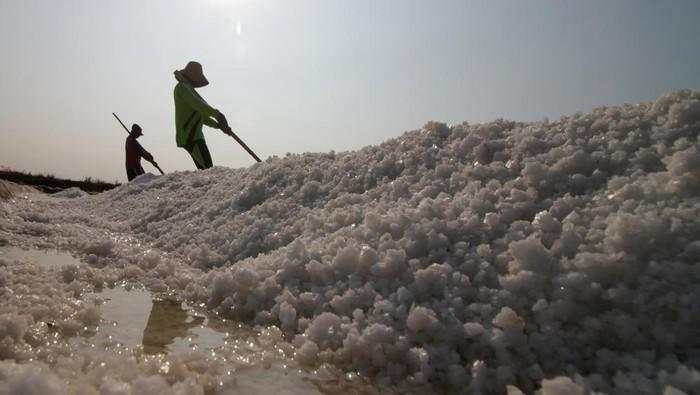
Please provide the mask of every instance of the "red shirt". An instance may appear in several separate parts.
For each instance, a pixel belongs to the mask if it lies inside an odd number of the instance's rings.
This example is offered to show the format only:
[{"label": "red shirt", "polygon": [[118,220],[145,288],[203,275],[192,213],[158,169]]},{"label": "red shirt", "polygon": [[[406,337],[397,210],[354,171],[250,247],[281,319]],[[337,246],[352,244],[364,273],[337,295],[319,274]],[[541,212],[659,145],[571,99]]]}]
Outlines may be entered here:
[{"label": "red shirt", "polygon": [[126,168],[133,169],[141,169],[140,159],[144,158],[147,160],[152,161],[153,159],[152,155],[145,150],[138,142],[136,139],[131,136],[126,139],[125,147],[126,155]]}]

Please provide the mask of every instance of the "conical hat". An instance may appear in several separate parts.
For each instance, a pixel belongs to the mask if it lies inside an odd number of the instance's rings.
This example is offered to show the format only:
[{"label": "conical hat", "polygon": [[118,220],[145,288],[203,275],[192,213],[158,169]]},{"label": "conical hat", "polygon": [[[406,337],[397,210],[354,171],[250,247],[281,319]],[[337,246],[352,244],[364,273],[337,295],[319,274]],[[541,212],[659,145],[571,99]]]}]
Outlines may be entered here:
[{"label": "conical hat", "polygon": [[201,64],[195,61],[191,61],[187,63],[184,69],[175,71],[178,73],[187,78],[187,79],[192,85],[192,87],[197,88],[205,86],[209,84],[209,82],[205,76],[204,77],[203,70]]}]

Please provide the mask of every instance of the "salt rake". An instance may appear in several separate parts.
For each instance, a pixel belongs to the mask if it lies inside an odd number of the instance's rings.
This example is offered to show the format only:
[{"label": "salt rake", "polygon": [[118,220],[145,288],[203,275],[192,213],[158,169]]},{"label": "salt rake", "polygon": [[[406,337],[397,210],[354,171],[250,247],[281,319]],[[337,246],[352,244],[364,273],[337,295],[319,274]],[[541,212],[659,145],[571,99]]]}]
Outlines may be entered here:
[{"label": "salt rake", "polygon": [[222,114],[220,119],[217,118],[217,121],[221,122],[227,129],[228,127],[228,132],[223,132],[226,134],[232,137],[251,155],[257,162],[261,162],[261,159],[248,147],[246,143],[241,140],[230,128],[225,118]]},{"label": "salt rake", "polygon": [[261,160],[244,142],[232,131],[228,132],[230,133],[226,133],[235,139],[257,162],[261,162]]}]

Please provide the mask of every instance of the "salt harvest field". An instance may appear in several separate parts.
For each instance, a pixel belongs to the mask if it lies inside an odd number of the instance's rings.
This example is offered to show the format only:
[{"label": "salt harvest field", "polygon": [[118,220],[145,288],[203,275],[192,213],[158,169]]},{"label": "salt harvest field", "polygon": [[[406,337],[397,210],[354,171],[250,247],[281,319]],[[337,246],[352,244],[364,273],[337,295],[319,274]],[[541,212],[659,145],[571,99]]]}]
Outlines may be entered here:
[{"label": "salt harvest field", "polygon": [[597,108],[557,119],[528,123],[500,120],[482,124],[445,125],[436,121],[384,143],[349,152],[305,153],[270,158],[254,166],[142,176],[115,189],[91,196],[73,188],[53,195],[18,189],[0,205],[0,394],[97,394],[518,393],[700,394],[700,92],[676,90],[651,102]]}]

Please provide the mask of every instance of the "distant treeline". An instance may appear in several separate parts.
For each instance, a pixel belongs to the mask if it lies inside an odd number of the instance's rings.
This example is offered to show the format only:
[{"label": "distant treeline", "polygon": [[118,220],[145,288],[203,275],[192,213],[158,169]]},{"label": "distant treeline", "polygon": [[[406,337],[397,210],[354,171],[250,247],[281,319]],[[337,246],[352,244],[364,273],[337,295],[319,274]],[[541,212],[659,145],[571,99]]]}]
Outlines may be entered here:
[{"label": "distant treeline", "polygon": [[112,189],[120,185],[119,183],[110,183],[100,180],[94,179],[87,177],[81,181],[57,178],[51,174],[47,175],[26,173],[14,171],[0,170],[0,179],[20,184],[32,186],[46,193],[54,193],[72,187],[76,187],[88,193],[97,193]]}]

